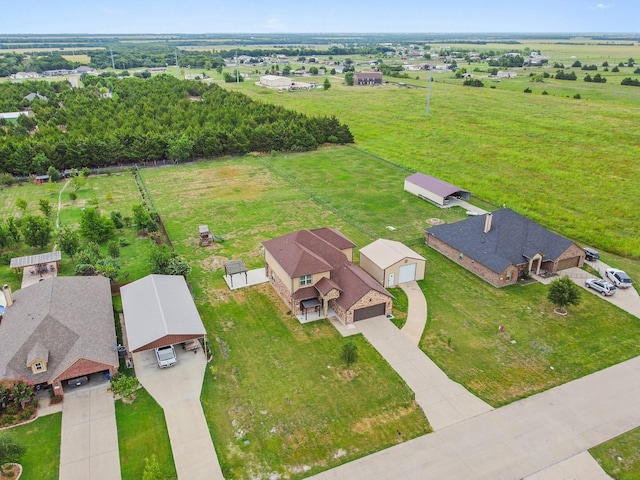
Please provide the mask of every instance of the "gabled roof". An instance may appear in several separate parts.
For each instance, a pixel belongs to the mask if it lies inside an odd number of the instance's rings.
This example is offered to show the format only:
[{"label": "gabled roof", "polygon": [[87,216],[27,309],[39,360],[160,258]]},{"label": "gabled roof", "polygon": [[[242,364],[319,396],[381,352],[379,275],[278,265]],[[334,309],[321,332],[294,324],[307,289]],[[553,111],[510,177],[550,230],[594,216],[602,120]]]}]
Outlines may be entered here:
[{"label": "gabled roof", "polygon": [[332,272],[332,279],[341,286],[342,294],[337,298],[336,302],[346,310],[348,310],[366,294],[372,289],[390,298],[394,298],[391,294],[369,275],[358,266],[350,262],[347,262]]},{"label": "gabled roof", "polygon": [[443,197],[449,196],[459,192],[469,193],[468,191],[432,176],[421,173],[416,173],[404,179],[405,181],[416,185],[427,190]]},{"label": "gabled roof", "polygon": [[[116,339],[109,279],[99,276],[88,277],[78,276],[74,277],[55,277],[44,280],[14,293],[14,303],[6,309],[0,328],[0,378],[23,378],[36,383],[50,382],[57,377],[78,360],[83,358],[117,367]],[[47,371],[35,374],[28,367],[28,360],[40,359],[48,361]],[[39,358],[46,354],[47,358]]]},{"label": "gabled roof", "polygon": [[507,208],[492,212],[491,229],[484,234],[486,215],[475,216],[455,223],[435,226],[424,230],[429,234],[449,245],[495,272],[501,274],[510,264],[517,265],[525,263],[539,252],[542,256],[544,261],[554,261],[575,242],[552,232],[527,218]]},{"label": "gabled roof", "polygon": [[183,276],[175,275],[151,275],[121,287],[121,294],[129,349],[134,352],[141,348],[165,337],[190,335],[194,338],[204,336],[206,332],[190,292]]},{"label": "gabled roof", "polygon": [[407,258],[419,260],[424,260],[426,259],[402,243],[396,241],[384,239],[379,239],[360,249],[360,254],[365,256],[371,260],[374,264],[383,269],[387,268]]},{"label": "gabled roof", "polygon": [[345,255],[341,250],[355,247],[353,243],[337,231],[326,228],[311,230],[301,230],[279,237],[262,242],[264,247],[292,279],[307,275],[311,275],[330,271],[336,266],[347,260]]}]

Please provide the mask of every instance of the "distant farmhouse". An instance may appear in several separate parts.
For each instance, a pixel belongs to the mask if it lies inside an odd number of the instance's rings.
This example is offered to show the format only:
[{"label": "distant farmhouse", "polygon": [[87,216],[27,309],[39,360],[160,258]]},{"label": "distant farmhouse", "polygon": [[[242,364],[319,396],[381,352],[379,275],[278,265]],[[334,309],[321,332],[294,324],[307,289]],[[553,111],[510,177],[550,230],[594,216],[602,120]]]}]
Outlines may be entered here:
[{"label": "distant farmhouse", "polygon": [[261,86],[273,89],[287,89],[291,88],[293,82],[290,78],[282,76],[272,75],[264,75],[260,77],[260,81],[259,83]]},{"label": "distant farmhouse", "polygon": [[378,72],[356,72],[353,77],[354,85],[382,85],[382,73]]},{"label": "distant farmhouse", "polygon": [[519,278],[530,273],[538,275],[552,275],[559,271],[574,267],[580,267],[584,264],[585,251],[573,241],[552,232],[508,208],[504,208],[494,212],[449,224],[440,225],[425,229],[425,243],[494,286],[499,287],[515,284]]}]

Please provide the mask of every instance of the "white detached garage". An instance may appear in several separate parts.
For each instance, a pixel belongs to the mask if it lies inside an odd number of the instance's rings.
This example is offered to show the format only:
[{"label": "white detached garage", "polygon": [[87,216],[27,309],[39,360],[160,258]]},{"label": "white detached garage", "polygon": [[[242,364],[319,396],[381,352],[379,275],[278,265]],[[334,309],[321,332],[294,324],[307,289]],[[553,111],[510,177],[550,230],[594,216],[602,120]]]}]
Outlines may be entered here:
[{"label": "white detached garage", "polygon": [[385,288],[397,286],[402,283],[424,279],[426,259],[405,245],[396,241],[384,239],[379,239],[360,249],[360,267]]}]

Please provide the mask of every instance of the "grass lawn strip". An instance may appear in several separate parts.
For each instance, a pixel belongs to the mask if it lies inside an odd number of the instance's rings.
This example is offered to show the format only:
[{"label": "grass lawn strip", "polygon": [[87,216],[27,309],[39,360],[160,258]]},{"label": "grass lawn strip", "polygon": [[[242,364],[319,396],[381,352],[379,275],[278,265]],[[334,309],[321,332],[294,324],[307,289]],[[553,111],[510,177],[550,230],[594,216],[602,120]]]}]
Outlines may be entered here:
[{"label": "grass lawn strip", "polygon": [[176,479],[177,476],[163,410],[145,389],[140,388],[137,392],[135,401],[129,405],[121,400],[116,401],[116,419],[118,431],[118,440],[120,456],[121,475],[123,480],[136,480],[142,478],[147,459],[151,460],[152,455],[156,456],[161,469],[163,479]]},{"label": "grass lawn strip", "polygon": [[637,446],[640,445],[640,428],[637,428],[589,450],[591,454],[598,462],[609,476],[618,480],[635,480],[640,478],[640,451]]}]

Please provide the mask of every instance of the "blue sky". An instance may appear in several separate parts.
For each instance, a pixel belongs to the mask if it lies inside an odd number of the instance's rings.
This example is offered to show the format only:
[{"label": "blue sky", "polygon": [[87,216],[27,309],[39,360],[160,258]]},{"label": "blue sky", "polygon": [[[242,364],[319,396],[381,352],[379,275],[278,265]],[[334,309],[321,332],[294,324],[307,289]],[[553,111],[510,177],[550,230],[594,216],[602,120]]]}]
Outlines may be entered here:
[{"label": "blue sky", "polygon": [[459,32],[640,32],[640,0],[538,0],[533,2],[498,0],[477,1],[469,0],[406,0],[402,1],[362,0],[247,0],[240,1],[196,0],[34,0],[24,3],[11,0],[2,0],[0,12],[0,34],[43,33],[262,33],[373,33],[398,32],[442,33]]}]

